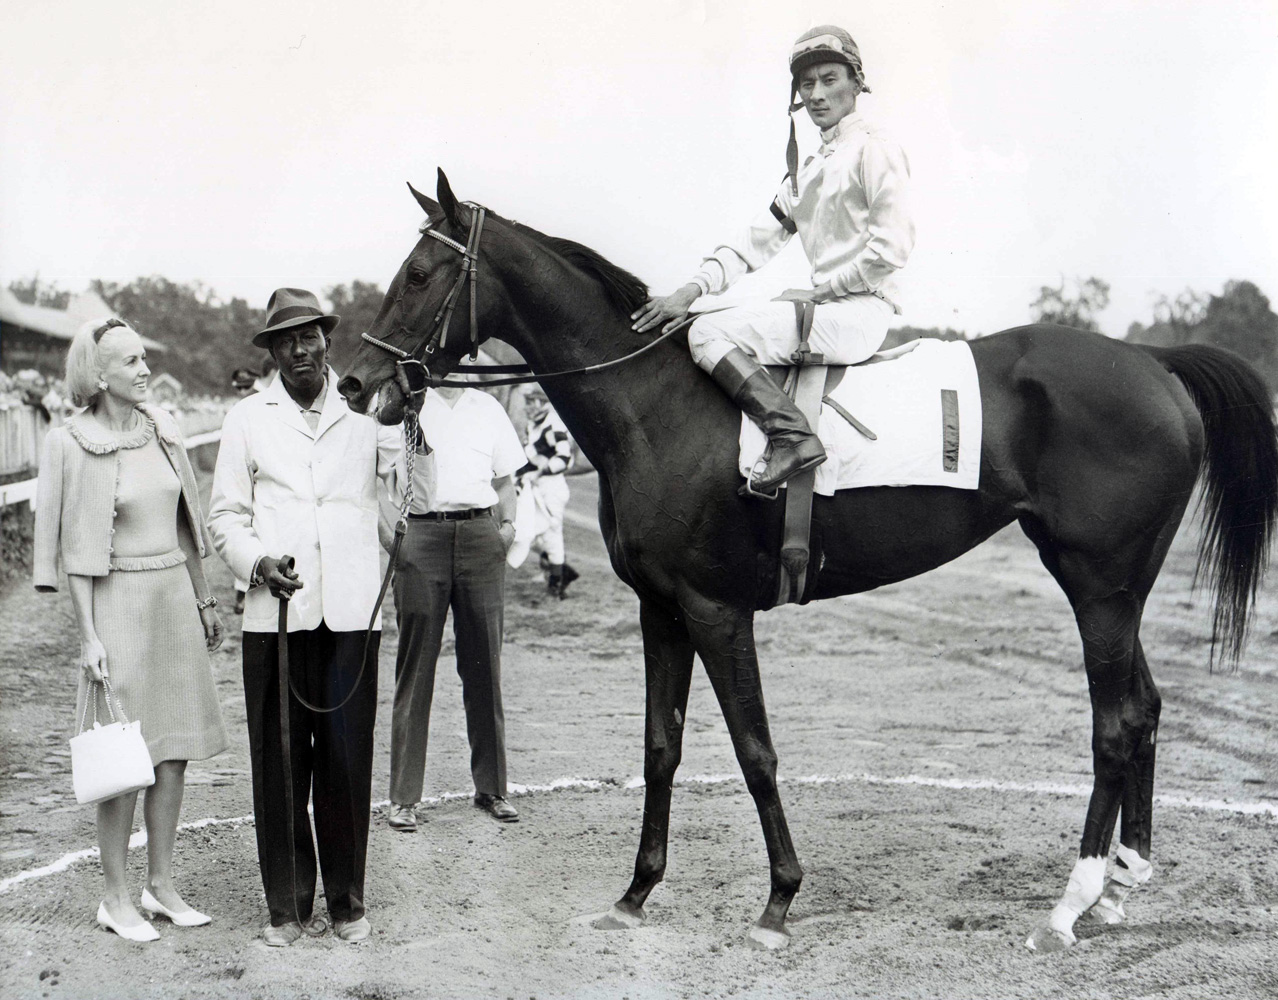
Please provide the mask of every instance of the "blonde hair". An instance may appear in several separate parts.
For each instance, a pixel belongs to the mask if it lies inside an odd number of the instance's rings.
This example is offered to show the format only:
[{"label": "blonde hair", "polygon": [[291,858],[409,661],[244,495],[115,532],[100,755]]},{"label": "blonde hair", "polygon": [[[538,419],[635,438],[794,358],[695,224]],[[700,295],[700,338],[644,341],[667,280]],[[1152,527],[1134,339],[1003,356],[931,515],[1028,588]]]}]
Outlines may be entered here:
[{"label": "blonde hair", "polygon": [[104,317],[83,323],[73,338],[68,352],[65,377],[67,389],[75,406],[90,407],[102,390],[99,385],[103,369],[99,354],[99,344],[103,335],[111,329],[117,327],[132,329],[127,323],[114,317]]}]

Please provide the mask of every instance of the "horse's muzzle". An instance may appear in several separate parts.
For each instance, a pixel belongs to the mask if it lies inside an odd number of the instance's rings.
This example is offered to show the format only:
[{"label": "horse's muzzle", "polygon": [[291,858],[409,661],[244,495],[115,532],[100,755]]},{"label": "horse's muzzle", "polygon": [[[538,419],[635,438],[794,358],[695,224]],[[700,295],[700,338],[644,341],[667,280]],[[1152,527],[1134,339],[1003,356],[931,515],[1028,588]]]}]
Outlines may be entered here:
[{"label": "horse's muzzle", "polygon": [[339,380],[337,387],[339,393],[347,400],[348,404],[362,412],[368,401],[364,396],[364,386],[360,379],[351,375],[347,375]]}]

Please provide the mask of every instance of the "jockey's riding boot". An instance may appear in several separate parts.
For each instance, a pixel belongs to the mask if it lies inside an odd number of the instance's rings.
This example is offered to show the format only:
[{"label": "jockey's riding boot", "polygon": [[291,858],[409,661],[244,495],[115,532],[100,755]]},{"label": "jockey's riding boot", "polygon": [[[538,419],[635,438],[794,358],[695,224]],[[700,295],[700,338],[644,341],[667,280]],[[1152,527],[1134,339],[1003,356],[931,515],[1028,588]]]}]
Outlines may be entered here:
[{"label": "jockey's riding boot", "polygon": [[580,576],[565,560],[564,564],[550,564],[550,575],[548,585],[548,591],[562,600],[566,598],[566,591],[569,585]]},{"label": "jockey's riding boot", "polygon": [[751,492],[770,493],[797,473],[816,467],[826,460],[825,449],[800,410],[766,370],[739,348],[734,348],[717,363],[711,375],[726,393],[767,435],[770,447],[765,453],[766,463],[762,473],[752,473],[749,485]]}]

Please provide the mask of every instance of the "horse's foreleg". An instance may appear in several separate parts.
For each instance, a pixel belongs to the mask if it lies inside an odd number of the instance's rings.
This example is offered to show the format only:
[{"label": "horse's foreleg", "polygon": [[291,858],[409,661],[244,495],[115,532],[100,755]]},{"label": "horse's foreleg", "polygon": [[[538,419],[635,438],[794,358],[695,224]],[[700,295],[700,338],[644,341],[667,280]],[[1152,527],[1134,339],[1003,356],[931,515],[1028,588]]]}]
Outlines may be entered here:
[{"label": "horse's foreleg", "polygon": [[599,929],[633,928],[644,922],[643,904],[656,884],[662,880],[666,866],[671,795],[675,772],[680,762],[684,724],[694,652],[683,618],[649,601],[641,601],[640,619],[644,642],[647,698],[645,732],[645,804],[641,837],[632,884],[611,911],[594,922]]},{"label": "horse's foreleg", "polygon": [[784,923],[791,903],[800,886],[803,874],[791,839],[777,787],[776,774],[777,757],[771,741],[754,641],[752,613],[716,604],[689,614],[689,632],[706,668],[722,710],[746,784],[756,804],[769,857],[771,872],[771,894],[762,915],[749,934],[752,945],[773,950],[788,944],[789,932]]},{"label": "horse's foreleg", "polygon": [[1074,604],[1084,648],[1084,657],[1093,711],[1093,749],[1094,785],[1085,821],[1078,858],[1065,891],[1051,913],[1046,925],[1036,930],[1025,943],[1032,951],[1056,951],[1076,943],[1072,927],[1080,916],[1100,901],[1104,888],[1106,861],[1117,816],[1127,791],[1128,777],[1137,766],[1138,748],[1147,736],[1148,707],[1145,701],[1133,696],[1139,691],[1139,676],[1135,666],[1136,636],[1140,615],[1140,600],[1127,591]]}]

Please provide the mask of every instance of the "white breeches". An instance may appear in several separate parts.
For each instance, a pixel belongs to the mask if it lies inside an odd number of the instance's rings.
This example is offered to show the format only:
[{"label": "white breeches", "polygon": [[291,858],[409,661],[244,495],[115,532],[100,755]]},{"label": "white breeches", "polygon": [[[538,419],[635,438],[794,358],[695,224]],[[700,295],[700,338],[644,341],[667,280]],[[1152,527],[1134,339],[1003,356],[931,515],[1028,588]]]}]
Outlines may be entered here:
[{"label": "white breeches", "polygon": [[544,551],[551,564],[562,564],[565,560],[565,549],[563,535],[564,512],[569,498],[569,491],[565,475],[540,476],[532,486],[537,502],[537,520],[538,532],[532,544]]},{"label": "white breeches", "polygon": [[[733,347],[739,347],[759,363],[765,365],[789,364],[791,355],[799,345],[796,311],[792,301],[771,302],[738,307],[701,316],[689,328],[688,339],[693,359],[704,371],[710,372]],[[859,294],[816,305],[809,341],[811,351],[824,355],[826,364],[853,364],[864,360],[881,348],[895,311],[885,301],[871,294]]]}]

